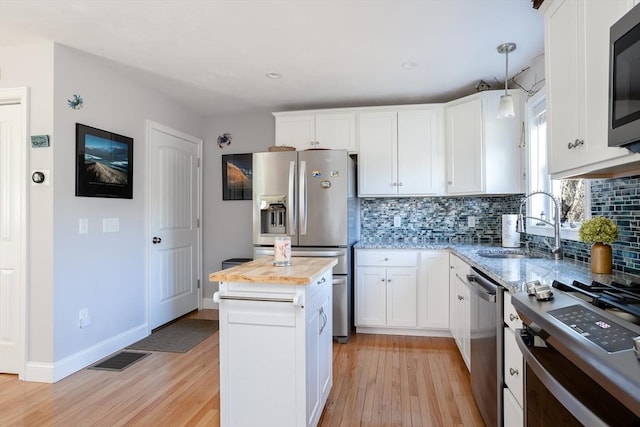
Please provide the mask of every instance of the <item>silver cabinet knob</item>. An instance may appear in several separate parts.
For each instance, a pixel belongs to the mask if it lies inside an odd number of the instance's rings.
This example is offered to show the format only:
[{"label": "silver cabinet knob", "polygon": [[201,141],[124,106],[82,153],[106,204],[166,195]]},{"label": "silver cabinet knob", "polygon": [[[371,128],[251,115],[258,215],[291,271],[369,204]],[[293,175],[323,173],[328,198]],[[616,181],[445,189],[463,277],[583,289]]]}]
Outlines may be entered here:
[{"label": "silver cabinet knob", "polygon": [[510,313],[509,316],[510,321],[514,321],[519,319],[520,318],[512,313]]},{"label": "silver cabinet knob", "polygon": [[511,376],[514,376],[519,374],[518,370],[517,370],[513,368],[509,368],[509,372]]},{"label": "silver cabinet knob", "polygon": [[162,242],[161,238],[157,237],[153,237],[152,242],[154,244],[158,244]]}]

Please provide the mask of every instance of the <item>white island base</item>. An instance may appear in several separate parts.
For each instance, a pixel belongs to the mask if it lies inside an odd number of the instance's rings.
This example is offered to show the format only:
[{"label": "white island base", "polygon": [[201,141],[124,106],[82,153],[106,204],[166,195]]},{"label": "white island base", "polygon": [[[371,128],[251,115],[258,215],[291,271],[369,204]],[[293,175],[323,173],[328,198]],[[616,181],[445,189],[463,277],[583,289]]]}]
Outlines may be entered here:
[{"label": "white island base", "polygon": [[[308,263],[316,258],[294,258],[290,267],[272,267],[273,260],[261,259],[210,275],[210,281],[220,281],[219,291],[214,295],[214,301],[219,302],[220,318],[220,399],[221,427],[282,427],[317,426],[332,385],[332,268],[335,263],[325,258],[316,262],[317,271],[308,270]],[[306,267],[305,276],[300,273],[302,267]],[[254,273],[260,269],[262,276]]]}]

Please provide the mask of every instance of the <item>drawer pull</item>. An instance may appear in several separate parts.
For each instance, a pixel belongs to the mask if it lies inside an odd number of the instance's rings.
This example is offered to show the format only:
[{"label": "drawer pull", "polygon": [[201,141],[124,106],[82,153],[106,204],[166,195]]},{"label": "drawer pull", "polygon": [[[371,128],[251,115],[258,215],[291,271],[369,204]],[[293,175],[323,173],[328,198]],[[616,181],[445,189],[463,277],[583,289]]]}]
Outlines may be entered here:
[{"label": "drawer pull", "polygon": [[509,368],[509,372],[511,376],[514,376],[519,374],[518,370],[511,368]]}]

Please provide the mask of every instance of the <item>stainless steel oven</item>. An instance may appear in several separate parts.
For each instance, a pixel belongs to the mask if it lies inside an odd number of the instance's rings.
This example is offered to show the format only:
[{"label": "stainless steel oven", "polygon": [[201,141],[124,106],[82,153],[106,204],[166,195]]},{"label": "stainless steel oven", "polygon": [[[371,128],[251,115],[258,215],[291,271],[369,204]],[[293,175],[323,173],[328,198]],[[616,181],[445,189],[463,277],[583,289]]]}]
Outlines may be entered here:
[{"label": "stainless steel oven", "polygon": [[520,293],[512,297],[512,303],[526,326],[515,336],[525,361],[524,392],[525,426],[581,426],[640,426],[640,362],[634,350],[634,338],[640,335],[640,318],[633,314],[640,309],[640,286],[635,283],[601,283],[583,284],[575,282],[569,285],[553,282],[553,298],[548,301],[537,301],[535,297]]}]

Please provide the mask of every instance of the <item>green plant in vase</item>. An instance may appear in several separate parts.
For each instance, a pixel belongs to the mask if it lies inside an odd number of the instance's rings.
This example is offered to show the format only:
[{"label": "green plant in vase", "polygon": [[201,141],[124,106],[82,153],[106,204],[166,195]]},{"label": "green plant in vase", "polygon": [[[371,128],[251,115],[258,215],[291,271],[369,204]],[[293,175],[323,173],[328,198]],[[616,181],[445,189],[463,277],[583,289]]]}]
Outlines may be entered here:
[{"label": "green plant in vase", "polygon": [[618,237],[618,230],[616,225],[611,219],[601,216],[597,216],[583,222],[578,232],[580,241],[592,244],[591,251],[591,265],[593,273],[604,274],[610,274],[612,271],[612,250],[611,245]]}]

